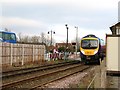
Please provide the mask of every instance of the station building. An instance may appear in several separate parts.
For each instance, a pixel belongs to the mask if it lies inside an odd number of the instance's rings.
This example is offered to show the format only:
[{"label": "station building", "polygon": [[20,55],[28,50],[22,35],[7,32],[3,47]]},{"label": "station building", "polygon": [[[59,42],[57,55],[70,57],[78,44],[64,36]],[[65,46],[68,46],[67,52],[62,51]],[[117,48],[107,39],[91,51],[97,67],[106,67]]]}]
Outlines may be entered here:
[{"label": "station building", "polygon": [[113,34],[107,34],[106,37],[106,47],[107,45],[106,50],[106,60],[107,70],[108,75],[109,74],[113,73],[111,74],[120,74],[120,22],[119,22],[114,25],[110,27],[110,29],[112,33]]}]

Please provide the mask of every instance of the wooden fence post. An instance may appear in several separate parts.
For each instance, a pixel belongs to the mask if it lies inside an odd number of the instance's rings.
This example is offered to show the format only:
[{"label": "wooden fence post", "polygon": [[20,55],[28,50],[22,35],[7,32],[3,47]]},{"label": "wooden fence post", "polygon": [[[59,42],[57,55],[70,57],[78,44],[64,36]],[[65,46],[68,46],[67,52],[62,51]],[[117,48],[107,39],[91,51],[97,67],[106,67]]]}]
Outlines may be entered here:
[{"label": "wooden fence post", "polygon": [[[0,52],[1,50],[0,55],[0,75],[2,76],[2,52],[3,54],[2,49],[2,42],[0,42]],[[2,85],[2,77],[0,79],[0,85]],[[2,87],[0,87],[1,90],[2,90]]]},{"label": "wooden fence post", "polygon": [[11,50],[10,55],[10,60],[11,60],[10,64],[12,67],[13,59],[13,46],[14,45],[10,44],[10,52]]},{"label": "wooden fence post", "polygon": [[0,71],[2,71],[2,42],[0,42],[0,52],[1,50],[0,57]]},{"label": "wooden fence post", "polygon": [[33,63],[34,61],[34,44],[32,48],[33,48]]},{"label": "wooden fence post", "polygon": [[44,60],[44,54],[45,56],[44,45],[43,47],[43,62]]},{"label": "wooden fence post", "polygon": [[[44,58],[45,50],[45,46],[41,45],[34,45],[30,46],[32,45],[29,46],[28,44],[10,44],[8,45],[4,43],[0,42],[0,52],[1,50],[0,55],[0,66],[2,66],[4,64],[8,64],[8,61],[10,66],[11,64],[11,66],[17,63],[22,65],[26,64],[26,62],[32,61],[33,63],[35,62],[39,63],[43,63],[45,56]],[[4,58],[5,58],[3,62],[2,58],[3,59],[3,56],[5,56]]]},{"label": "wooden fence post", "polygon": [[22,46],[22,65],[24,65],[24,43]]}]

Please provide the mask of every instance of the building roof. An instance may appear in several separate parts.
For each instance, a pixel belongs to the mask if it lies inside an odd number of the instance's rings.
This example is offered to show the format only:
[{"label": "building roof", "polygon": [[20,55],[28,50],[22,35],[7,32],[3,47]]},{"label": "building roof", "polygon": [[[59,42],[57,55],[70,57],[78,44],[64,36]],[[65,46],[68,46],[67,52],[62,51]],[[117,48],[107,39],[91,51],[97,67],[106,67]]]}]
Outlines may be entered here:
[{"label": "building roof", "polygon": [[118,22],[118,23],[110,27],[110,29],[112,33],[112,34],[116,34],[116,28],[119,27],[120,29],[120,22]]}]

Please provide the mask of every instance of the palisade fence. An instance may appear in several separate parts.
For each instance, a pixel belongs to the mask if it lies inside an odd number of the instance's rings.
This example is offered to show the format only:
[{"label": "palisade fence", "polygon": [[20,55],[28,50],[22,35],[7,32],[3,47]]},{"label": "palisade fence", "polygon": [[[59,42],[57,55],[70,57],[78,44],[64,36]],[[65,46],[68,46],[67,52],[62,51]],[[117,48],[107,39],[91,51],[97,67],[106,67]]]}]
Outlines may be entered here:
[{"label": "palisade fence", "polygon": [[45,45],[28,44],[22,44],[16,43],[18,44],[4,43],[0,42],[0,52],[1,50],[0,57],[0,63],[3,63],[0,65],[23,65],[33,63],[37,63],[41,64],[44,60]]}]

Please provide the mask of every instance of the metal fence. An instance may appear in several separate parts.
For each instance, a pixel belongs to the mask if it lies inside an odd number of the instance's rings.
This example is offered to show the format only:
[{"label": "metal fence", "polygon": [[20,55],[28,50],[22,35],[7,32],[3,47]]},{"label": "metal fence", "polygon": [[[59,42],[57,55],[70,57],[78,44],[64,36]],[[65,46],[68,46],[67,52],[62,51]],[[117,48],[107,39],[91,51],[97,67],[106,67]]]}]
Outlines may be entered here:
[{"label": "metal fence", "polygon": [[44,59],[45,45],[41,45],[29,44],[18,44],[4,43],[0,42],[0,52],[1,50],[0,57],[0,61],[2,64],[3,65],[16,65],[14,64],[18,65],[22,65],[30,63],[42,63],[42,62]]}]

